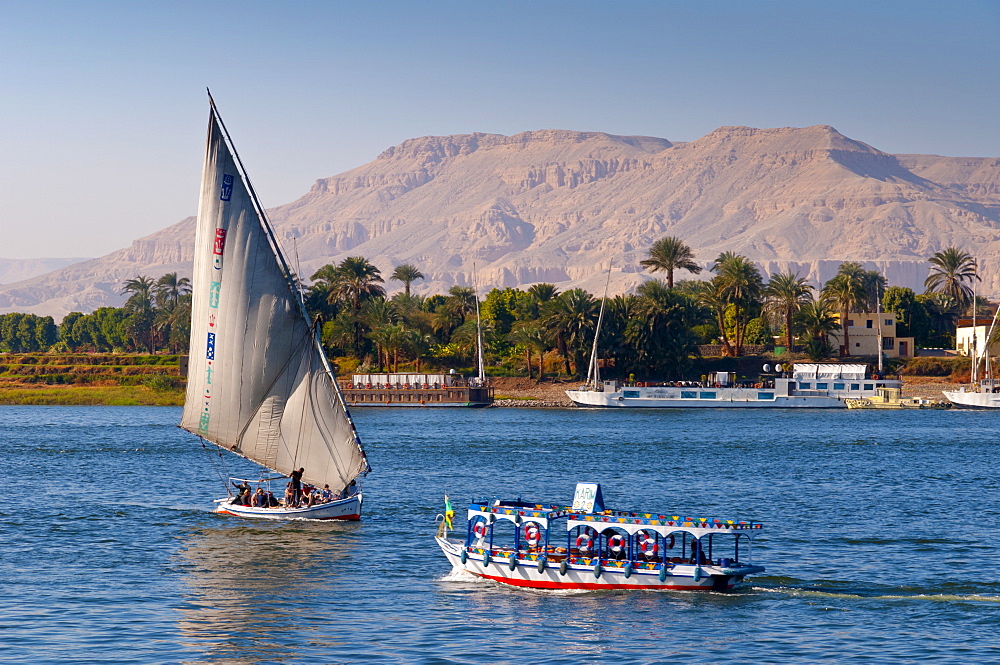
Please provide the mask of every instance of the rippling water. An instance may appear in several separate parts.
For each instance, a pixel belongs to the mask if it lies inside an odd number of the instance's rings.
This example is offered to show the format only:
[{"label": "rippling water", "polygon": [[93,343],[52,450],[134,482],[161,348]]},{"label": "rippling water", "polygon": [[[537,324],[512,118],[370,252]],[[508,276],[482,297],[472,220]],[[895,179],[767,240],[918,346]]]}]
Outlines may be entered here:
[{"label": "rippling water", "polygon": [[[224,493],[216,471],[219,459],[177,426],[179,408],[0,407],[5,500],[0,506],[0,591],[7,600],[0,616],[0,660],[227,663],[306,662],[531,663],[737,661],[987,662],[999,660],[1000,592],[996,531],[998,520],[997,435],[1000,412],[908,412],[484,410],[356,410],[357,425],[375,470],[365,483],[365,520],[356,524],[257,523],[211,514],[212,500]],[[641,592],[552,593],[514,589],[453,575],[431,536],[443,493],[451,494],[459,513],[473,496],[500,495],[550,502],[570,502],[576,481],[601,481],[609,506],[761,520],[766,524],[753,554],[769,571],[739,593]],[[222,472],[249,472],[247,462],[231,457]]]}]

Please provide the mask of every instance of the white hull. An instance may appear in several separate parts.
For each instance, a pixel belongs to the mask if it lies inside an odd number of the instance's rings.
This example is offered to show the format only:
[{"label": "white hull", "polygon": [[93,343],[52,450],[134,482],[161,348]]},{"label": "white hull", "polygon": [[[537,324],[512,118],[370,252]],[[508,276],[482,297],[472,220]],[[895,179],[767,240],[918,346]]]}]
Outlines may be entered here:
[{"label": "white hull", "polygon": [[951,402],[957,406],[973,408],[1000,408],[1000,393],[984,392],[967,392],[964,389],[956,391],[943,391],[944,396]]},{"label": "white hull", "polygon": [[680,389],[654,389],[638,388],[638,397],[625,397],[622,391],[606,392],[583,390],[569,390],[565,393],[576,405],[586,407],[615,408],[847,408],[843,398],[836,396],[774,396],[769,399],[759,399],[760,390],[732,388],[712,389],[716,395],[714,399],[681,398]]},{"label": "white hull", "polygon": [[464,564],[462,558],[464,543],[436,536],[436,540],[454,568],[483,578],[510,585],[522,587],[559,590],[644,589],[674,590],[725,591],[732,590],[742,585],[746,576],[764,570],[758,566],[741,566],[737,568],[723,568],[711,565],[667,564],[667,571],[663,572],[663,564],[656,564],[649,568],[626,569],[622,562],[601,560],[599,576],[595,571],[596,559],[572,557],[573,563],[546,561],[539,570],[538,554],[519,553],[512,569],[510,552],[499,553],[487,563],[483,554],[476,547],[466,552]]},{"label": "white hull", "polygon": [[230,504],[229,499],[219,503],[216,512],[248,518],[282,520],[359,520],[361,515],[362,499],[362,493],[351,497],[309,507],[287,509],[283,507],[265,508]]}]

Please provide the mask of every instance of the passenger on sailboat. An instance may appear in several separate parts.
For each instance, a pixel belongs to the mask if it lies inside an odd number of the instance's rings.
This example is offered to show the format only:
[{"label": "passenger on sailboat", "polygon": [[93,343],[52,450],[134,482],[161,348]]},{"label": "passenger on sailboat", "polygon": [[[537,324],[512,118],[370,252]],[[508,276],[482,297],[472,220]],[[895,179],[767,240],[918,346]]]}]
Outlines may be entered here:
[{"label": "passenger on sailboat", "polygon": [[290,479],[289,485],[291,486],[293,493],[293,503],[296,507],[301,503],[302,495],[302,491],[301,480],[304,473],[304,468],[300,468],[296,471],[292,471],[289,475]]},{"label": "passenger on sailboat", "polygon": [[242,480],[240,484],[232,483],[237,490],[237,494],[234,498],[231,503],[238,505],[247,505],[250,495],[251,490],[247,480]]},{"label": "passenger on sailboat", "polygon": [[250,505],[253,507],[267,507],[267,498],[262,487],[258,487],[253,495],[252,494]]}]

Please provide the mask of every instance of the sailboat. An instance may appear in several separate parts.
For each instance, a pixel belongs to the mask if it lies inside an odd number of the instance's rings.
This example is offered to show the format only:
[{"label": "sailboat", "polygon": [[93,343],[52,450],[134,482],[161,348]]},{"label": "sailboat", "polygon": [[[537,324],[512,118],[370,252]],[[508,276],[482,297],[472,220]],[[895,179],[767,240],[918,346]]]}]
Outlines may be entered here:
[{"label": "sailboat", "polygon": [[[977,339],[978,335],[976,325],[973,317],[971,382],[968,391],[965,386],[955,391],[942,391],[944,395],[950,402],[959,407],[978,408],[1000,408],[1000,379],[993,378],[993,371],[989,351],[990,342],[993,338],[994,332],[1000,312],[1000,307],[994,315],[982,346],[982,352],[978,348]],[[979,371],[980,362],[983,362],[984,373],[980,379]],[[972,310],[975,318],[975,303]]]},{"label": "sailboat", "polygon": [[[264,519],[357,520],[361,517],[362,495],[357,480],[370,470],[363,448],[296,283],[210,94],[210,115],[195,242],[188,384],[180,426],[202,439],[263,466],[260,478],[227,479],[228,497],[217,500],[217,512]],[[328,489],[322,498],[311,500],[246,501],[231,496],[230,486],[256,484],[261,496],[270,483],[293,475],[302,485]]]}]

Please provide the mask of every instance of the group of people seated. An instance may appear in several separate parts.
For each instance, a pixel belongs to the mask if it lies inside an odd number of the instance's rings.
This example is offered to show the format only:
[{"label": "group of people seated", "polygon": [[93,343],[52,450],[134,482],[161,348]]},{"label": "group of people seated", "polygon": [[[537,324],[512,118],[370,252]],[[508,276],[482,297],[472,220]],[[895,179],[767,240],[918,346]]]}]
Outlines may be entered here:
[{"label": "group of people seated", "polygon": [[322,490],[308,484],[302,484],[297,487],[294,481],[287,484],[283,501],[279,501],[272,493],[259,486],[252,492],[248,481],[244,480],[238,484],[232,483],[237,491],[230,504],[253,507],[270,508],[278,507],[291,508],[309,507],[333,501],[342,498],[342,493],[332,491],[327,483]]}]

